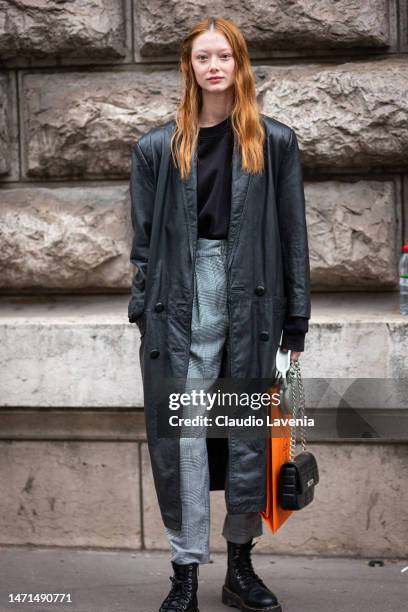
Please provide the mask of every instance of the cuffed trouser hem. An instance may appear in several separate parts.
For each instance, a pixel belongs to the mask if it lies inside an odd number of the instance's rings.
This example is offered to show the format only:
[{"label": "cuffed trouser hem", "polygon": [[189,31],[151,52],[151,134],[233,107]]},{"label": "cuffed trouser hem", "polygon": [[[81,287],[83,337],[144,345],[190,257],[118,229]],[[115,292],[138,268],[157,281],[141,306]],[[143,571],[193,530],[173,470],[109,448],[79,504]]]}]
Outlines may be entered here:
[{"label": "cuffed trouser hem", "polygon": [[200,554],[186,555],[185,553],[182,555],[175,555],[171,556],[171,561],[181,565],[195,563],[203,564],[207,564],[211,562],[210,555],[198,555]]},{"label": "cuffed trouser hem", "polygon": [[222,532],[223,537],[228,541],[239,544],[243,544],[247,542],[252,538],[263,535],[262,516],[257,512],[254,513],[234,514],[228,514],[226,515]]}]

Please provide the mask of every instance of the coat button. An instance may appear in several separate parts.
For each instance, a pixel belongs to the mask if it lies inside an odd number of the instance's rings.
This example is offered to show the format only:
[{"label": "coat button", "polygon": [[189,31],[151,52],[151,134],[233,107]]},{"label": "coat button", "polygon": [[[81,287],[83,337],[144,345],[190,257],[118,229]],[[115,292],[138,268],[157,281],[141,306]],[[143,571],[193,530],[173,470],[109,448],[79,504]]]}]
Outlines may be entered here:
[{"label": "coat button", "polygon": [[265,293],[265,289],[263,285],[258,285],[255,289],[254,291],[256,295],[261,296]]},{"label": "coat button", "polygon": [[269,333],[266,331],[262,331],[259,336],[262,341],[267,341],[269,338]]},{"label": "coat button", "polygon": [[150,357],[153,359],[157,358],[159,356],[160,352],[158,349],[152,349],[150,352]]},{"label": "coat button", "polygon": [[164,304],[161,302],[157,302],[154,308],[155,311],[158,312],[162,312],[164,309]]}]

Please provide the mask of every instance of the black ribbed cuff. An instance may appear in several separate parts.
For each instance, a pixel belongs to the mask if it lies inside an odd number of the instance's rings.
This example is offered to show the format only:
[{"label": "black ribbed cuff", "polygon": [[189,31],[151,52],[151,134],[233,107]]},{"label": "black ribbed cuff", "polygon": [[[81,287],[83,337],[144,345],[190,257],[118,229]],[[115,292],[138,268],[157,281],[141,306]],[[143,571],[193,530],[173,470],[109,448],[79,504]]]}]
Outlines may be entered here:
[{"label": "black ribbed cuff", "polygon": [[283,335],[282,340],[282,344],[280,345],[284,348],[294,351],[299,352],[304,352],[305,334],[298,333],[300,334]]},{"label": "black ribbed cuff", "polygon": [[292,316],[286,319],[284,323],[283,329],[282,342],[281,347],[298,352],[303,352],[304,350],[305,336],[308,331],[308,317]]}]

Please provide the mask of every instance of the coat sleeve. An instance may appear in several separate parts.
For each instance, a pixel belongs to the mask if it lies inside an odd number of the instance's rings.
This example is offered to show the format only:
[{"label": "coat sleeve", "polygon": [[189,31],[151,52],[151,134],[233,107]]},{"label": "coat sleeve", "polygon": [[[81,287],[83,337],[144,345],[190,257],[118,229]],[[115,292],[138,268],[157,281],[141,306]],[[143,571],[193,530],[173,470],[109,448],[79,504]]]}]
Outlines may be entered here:
[{"label": "coat sleeve", "polygon": [[277,184],[277,209],[283,261],[285,291],[287,296],[286,317],[292,317],[297,316],[310,318],[311,307],[310,300],[310,271],[308,241],[305,210],[305,202],[302,169],[298,142],[294,130],[290,129],[289,141],[279,168]]},{"label": "coat sleeve", "polygon": [[155,184],[153,171],[145,148],[144,152],[139,141],[134,144],[132,151],[130,189],[131,211],[131,217],[133,232],[130,261],[135,267],[131,290],[131,296],[128,306],[128,314],[129,322],[134,323],[144,313],[145,283],[148,263],[150,239],[153,215],[155,192]]}]

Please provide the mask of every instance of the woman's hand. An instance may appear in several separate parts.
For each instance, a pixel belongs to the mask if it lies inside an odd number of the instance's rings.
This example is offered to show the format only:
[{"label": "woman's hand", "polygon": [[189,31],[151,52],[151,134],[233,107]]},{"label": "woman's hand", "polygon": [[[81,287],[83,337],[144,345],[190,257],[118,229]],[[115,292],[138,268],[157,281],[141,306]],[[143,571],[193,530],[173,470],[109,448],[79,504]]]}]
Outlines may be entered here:
[{"label": "woman's hand", "polygon": [[[291,363],[297,361],[299,358],[301,354],[301,352],[291,351],[291,357],[290,359]],[[283,352],[287,352],[289,350],[285,348],[280,347]]]}]

